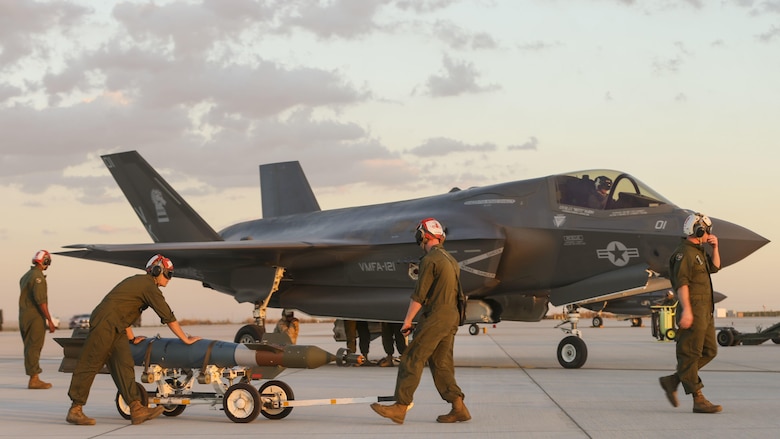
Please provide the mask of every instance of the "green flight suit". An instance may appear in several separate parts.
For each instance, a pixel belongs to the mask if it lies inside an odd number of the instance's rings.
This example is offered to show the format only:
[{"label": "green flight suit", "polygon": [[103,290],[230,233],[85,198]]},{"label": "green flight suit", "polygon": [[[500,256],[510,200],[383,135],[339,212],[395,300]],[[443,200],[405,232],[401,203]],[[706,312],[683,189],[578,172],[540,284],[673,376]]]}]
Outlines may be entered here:
[{"label": "green flight suit", "polygon": [[20,280],[19,317],[19,326],[24,347],[24,362],[26,374],[30,376],[36,375],[42,372],[40,365],[40,355],[44,344],[46,331],[48,327],[46,320],[40,309],[40,305],[47,304],[47,286],[46,277],[43,273],[43,269],[37,265],[33,265]]},{"label": "green flight suit", "polygon": [[134,376],[135,371],[126,331],[146,307],[151,307],[165,324],[176,321],[175,317],[153,277],[147,274],[139,274],[127,278],[114,287],[93,311],[90,318],[90,330],[72,377],[68,394],[74,404],[85,405],[88,398],[91,386],[97,373],[106,363],[116,386],[127,404],[140,399]]},{"label": "green flight suit", "polygon": [[397,375],[395,398],[397,403],[407,405],[413,402],[413,395],[419,384],[424,366],[427,360],[432,374],[436,389],[444,400],[451,403],[456,399],[464,396],[455,379],[453,354],[454,338],[458,328],[460,317],[457,307],[459,286],[459,267],[457,262],[440,244],[431,248],[420,262],[418,281],[411,299],[422,304],[421,312],[423,316],[416,327],[413,339],[403,353]]},{"label": "green flight suit", "polygon": [[[703,246],[684,240],[675,251],[670,259],[671,281],[675,292],[682,285],[688,285],[691,308],[693,315],[693,325],[687,329],[680,328],[676,337],[677,375],[684,388],[686,394],[691,394],[704,387],[697,372],[717,356],[717,342],[716,338],[713,313],[714,309],[713,290],[710,274],[718,271],[719,267],[714,266],[710,257],[704,250]],[[682,305],[678,303],[677,318],[682,316]]]}]

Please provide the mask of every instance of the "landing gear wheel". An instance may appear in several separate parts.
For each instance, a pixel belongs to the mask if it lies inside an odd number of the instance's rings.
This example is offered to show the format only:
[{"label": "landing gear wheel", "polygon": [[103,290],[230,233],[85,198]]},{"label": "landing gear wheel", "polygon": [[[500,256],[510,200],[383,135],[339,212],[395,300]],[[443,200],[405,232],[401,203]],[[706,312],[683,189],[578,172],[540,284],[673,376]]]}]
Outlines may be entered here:
[{"label": "landing gear wheel", "polygon": [[246,325],[239,329],[235,337],[234,342],[243,344],[250,343],[257,343],[261,342],[265,331],[261,326],[250,324],[251,325]]},{"label": "landing gear wheel", "polygon": [[578,337],[573,335],[565,337],[559,344],[558,347],[557,355],[559,363],[562,367],[569,369],[578,368],[582,367],[585,363],[587,359],[587,347],[584,341]]},{"label": "landing gear wheel", "polygon": [[773,338],[771,339],[774,344],[780,344],[780,337],[776,337],[778,338]]},{"label": "landing gear wheel", "polygon": [[631,326],[634,327],[642,327],[642,319],[640,318],[632,318],[631,321]]},{"label": "landing gear wheel", "polygon": [[592,320],[592,326],[598,328],[603,327],[603,318],[600,316],[594,316]]},{"label": "landing gear wheel", "polygon": [[733,332],[729,329],[724,329],[719,331],[717,335],[717,340],[718,344],[725,347],[728,346],[732,346],[734,342],[735,338]]},{"label": "landing gear wheel", "polygon": [[[120,392],[117,392],[115,399],[116,407],[119,413],[124,419],[129,420],[131,419],[131,414],[129,404],[125,401]],[[141,405],[146,406],[148,405],[148,394],[145,388],[141,384],[136,382],[136,386],[140,395],[140,401]]]},{"label": "landing gear wheel", "polygon": [[470,335],[472,335],[473,336],[478,334],[479,332],[479,326],[475,323],[470,325],[468,330]]},{"label": "landing gear wheel", "polygon": [[258,390],[248,383],[241,382],[233,385],[228,388],[223,399],[223,406],[226,416],[232,421],[236,423],[247,423],[253,421],[258,415],[261,409],[261,402]]},{"label": "landing gear wheel", "polygon": [[[294,400],[294,395],[292,389],[284,382],[275,380],[271,380],[261,385],[259,393],[264,396],[278,396],[281,401],[289,401]],[[289,415],[294,407],[278,408],[270,408],[263,406],[261,412],[264,417],[275,420],[282,419]]]},{"label": "landing gear wheel", "polygon": [[672,328],[670,328],[666,330],[665,335],[666,339],[671,340],[675,340],[676,336],[676,330]]}]

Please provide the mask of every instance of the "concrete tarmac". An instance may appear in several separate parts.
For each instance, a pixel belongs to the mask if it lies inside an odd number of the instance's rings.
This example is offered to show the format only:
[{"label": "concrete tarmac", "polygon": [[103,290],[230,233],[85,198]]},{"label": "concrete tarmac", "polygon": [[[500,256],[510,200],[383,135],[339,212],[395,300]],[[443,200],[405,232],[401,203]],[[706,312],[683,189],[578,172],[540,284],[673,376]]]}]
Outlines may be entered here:
[{"label": "concrete tarmac", "polygon": [[[367,404],[333,405],[294,408],[287,418],[271,421],[261,415],[251,423],[239,424],[231,422],[220,409],[204,405],[189,406],[180,416],[158,418],[136,426],[120,417],[114,403],[116,390],[109,375],[97,375],[85,413],[98,421],[96,426],[73,426],[64,421],[70,403],[67,393],[71,375],[57,372],[63,353],[52,337],[69,337],[69,329],[49,334],[42,354],[43,379],[54,384],[51,390],[27,390],[23,364],[21,336],[13,330],[0,333],[0,437],[21,438],[120,438],[159,437],[214,438],[255,435],[296,438],[430,438],[439,435],[462,438],[657,438],[661,437],[710,438],[757,438],[780,437],[780,378],[780,347],[770,341],[758,346],[720,347],[718,357],[701,372],[706,397],[724,407],[722,414],[692,414],[692,400],[680,390],[681,407],[673,408],[666,400],[657,377],[671,373],[675,365],[674,343],[657,341],[651,337],[650,327],[633,328],[626,322],[606,318],[604,328],[590,328],[584,319],[581,326],[588,349],[588,361],[582,369],[561,369],[556,358],[556,347],[564,335],[552,320],[535,323],[504,322],[472,337],[463,326],[455,340],[456,377],[465,394],[472,421],[455,424],[437,424],[435,416],[449,412],[449,405],[440,399],[426,370],[415,396],[415,405],[401,426],[376,415]],[[313,370],[287,370],[278,378],[291,386],[297,400],[393,395],[396,368],[340,367],[329,365]],[[333,341],[331,323],[303,323],[298,344],[316,345],[333,353],[344,344]],[[240,325],[186,326],[186,332],[212,339],[231,340]],[[776,318],[719,319],[716,324],[732,326],[743,332],[754,332],[758,324],[765,328],[777,322]],[[145,327],[134,330],[138,335],[171,337],[168,327]],[[384,356],[380,340],[373,340],[369,357],[374,361]],[[212,391],[212,387],[196,384],[194,391]]]}]

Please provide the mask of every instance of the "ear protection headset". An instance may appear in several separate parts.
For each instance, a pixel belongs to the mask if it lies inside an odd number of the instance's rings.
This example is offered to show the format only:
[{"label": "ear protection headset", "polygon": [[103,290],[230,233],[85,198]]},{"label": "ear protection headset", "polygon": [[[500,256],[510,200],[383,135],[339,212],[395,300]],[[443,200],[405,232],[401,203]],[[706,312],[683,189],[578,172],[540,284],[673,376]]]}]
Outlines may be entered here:
[{"label": "ear protection headset", "polygon": [[711,233],[712,229],[712,222],[707,216],[699,213],[689,215],[684,224],[684,233],[689,236],[693,236],[697,238],[703,237],[705,233]]},{"label": "ear protection headset", "polygon": [[415,237],[417,244],[420,245],[425,240],[434,239],[438,239],[442,241],[445,239],[446,235],[442,226],[435,218],[426,218],[419,223],[416,230]]},{"label": "ear protection headset", "polygon": [[45,267],[51,265],[51,257],[49,252],[45,250],[40,250],[36,252],[32,260],[32,264],[39,264]]},{"label": "ear protection headset", "polygon": [[166,258],[160,254],[157,254],[148,261],[146,265],[146,271],[155,278],[164,272],[169,273],[173,272],[173,265],[170,259]]}]

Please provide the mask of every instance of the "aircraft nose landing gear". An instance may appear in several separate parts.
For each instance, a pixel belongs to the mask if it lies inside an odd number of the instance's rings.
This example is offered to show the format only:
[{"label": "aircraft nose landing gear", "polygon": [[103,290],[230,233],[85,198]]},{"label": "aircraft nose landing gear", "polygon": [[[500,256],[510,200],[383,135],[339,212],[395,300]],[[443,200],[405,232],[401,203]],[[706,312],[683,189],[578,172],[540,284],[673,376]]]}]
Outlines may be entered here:
[{"label": "aircraft nose landing gear", "polygon": [[581,338],[581,332],[577,327],[580,315],[575,309],[567,306],[564,311],[567,319],[556,326],[557,329],[566,324],[572,325],[570,328],[561,328],[561,330],[568,334],[559,344],[557,350],[557,356],[559,364],[563,367],[568,369],[579,368],[583,366],[587,360],[587,347],[585,343]]}]

